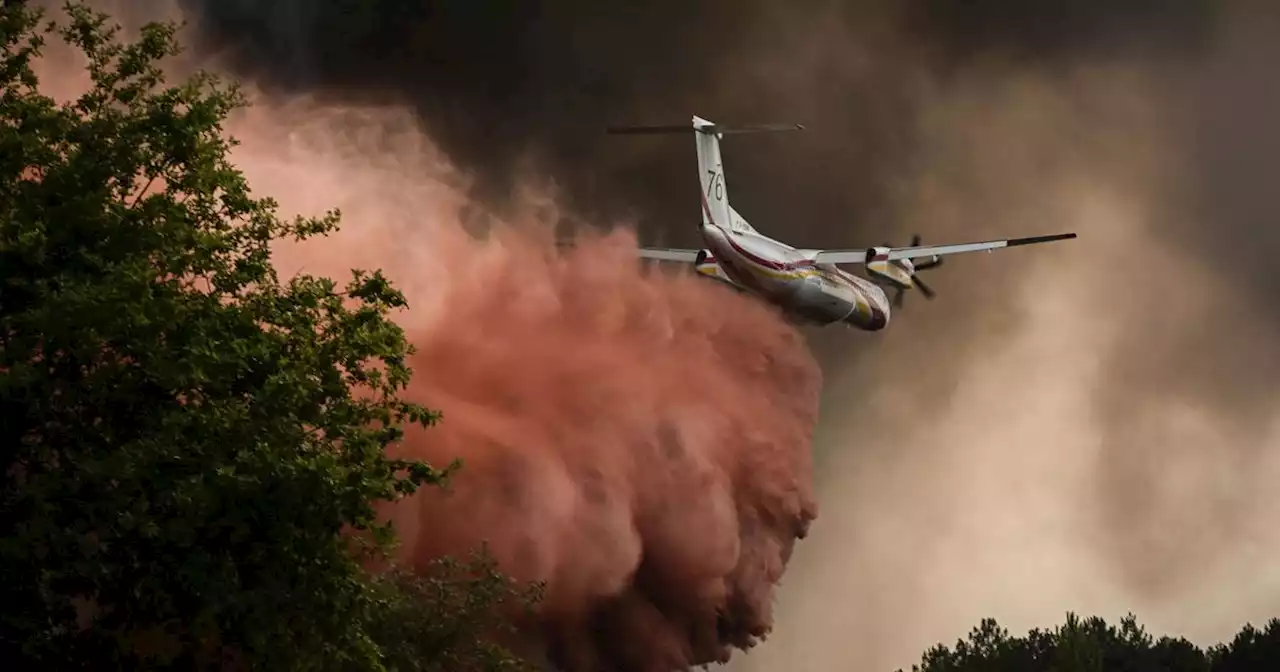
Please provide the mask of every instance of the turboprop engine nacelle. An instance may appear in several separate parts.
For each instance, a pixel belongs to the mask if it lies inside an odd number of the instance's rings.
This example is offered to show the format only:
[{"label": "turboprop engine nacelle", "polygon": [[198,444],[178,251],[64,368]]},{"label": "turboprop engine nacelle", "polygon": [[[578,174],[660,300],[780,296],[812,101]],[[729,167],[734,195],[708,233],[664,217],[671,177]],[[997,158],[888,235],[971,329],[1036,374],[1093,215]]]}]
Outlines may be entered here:
[{"label": "turboprop engine nacelle", "polygon": [[695,255],[694,264],[695,271],[700,275],[716,279],[731,285],[736,285],[719,264],[710,251],[706,249],[699,249]]},{"label": "turboprop engine nacelle", "polygon": [[[910,259],[889,259],[892,248],[887,246],[872,247],[866,251],[865,263],[869,276],[878,283],[892,286],[896,291],[892,301],[895,307],[901,307],[905,290],[913,288],[917,289],[928,299],[932,299],[935,295],[932,289],[920,279],[918,272],[936,267],[942,264],[942,257],[935,255],[916,264]],[[918,234],[913,236],[910,247],[915,248],[920,246],[921,238]]]},{"label": "turboprop engine nacelle", "polygon": [[914,272],[914,267],[910,259],[888,260],[890,248],[886,246],[876,246],[868,249],[866,253],[866,262],[865,266],[869,275],[874,279],[901,288],[908,288],[912,286],[912,276]]}]

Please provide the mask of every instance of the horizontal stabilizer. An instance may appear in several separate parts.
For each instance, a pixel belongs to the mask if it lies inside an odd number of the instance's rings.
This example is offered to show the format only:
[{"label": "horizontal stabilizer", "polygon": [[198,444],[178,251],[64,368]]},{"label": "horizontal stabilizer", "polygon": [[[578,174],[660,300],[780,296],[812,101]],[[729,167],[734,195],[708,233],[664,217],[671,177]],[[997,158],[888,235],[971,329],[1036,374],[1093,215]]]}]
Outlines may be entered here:
[{"label": "horizontal stabilizer", "polygon": [[782,132],[789,131],[804,130],[804,126],[800,124],[780,124],[764,124],[737,126],[730,126],[716,125],[700,128],[699,130],[707,133],[730,134],[737,134],[767,132]]},{"label": "horizontal stabilizer", "polygon": [[683,124],[681,125],[632,125],[612,126],[606,127],[606,133],[624,135],[665,134],[678,134],[696,132],[719,135],[774,132],[804,130],[804,126],[800,124],[762,124],[731,126],[715,124],[708,124],[697,126]]},{"label": "horizontal stabilizer", "polygon": [[606,128],[606,133],[611,134],[661,134],[690,133],[695,130],[690,124],[683,124],[681,125],[640,125],[618,126],[610,126]]}]

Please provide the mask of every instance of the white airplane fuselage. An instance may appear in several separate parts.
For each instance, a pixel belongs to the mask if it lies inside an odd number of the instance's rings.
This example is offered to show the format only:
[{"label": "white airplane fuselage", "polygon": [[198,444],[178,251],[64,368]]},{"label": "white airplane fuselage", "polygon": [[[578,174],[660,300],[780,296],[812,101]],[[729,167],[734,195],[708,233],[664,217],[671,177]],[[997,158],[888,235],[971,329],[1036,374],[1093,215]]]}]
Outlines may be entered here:
[{"label": "white airplane fuselage", "polygon": [[707,249],[700,252],[695,262],[697,272],[758,295],[801,321],[823,326],[838,323],[869,331],[877,331],[886,327],[890,317],[889,301],[883,289],[872,281],[845,272],[833,265],[816,263],[801,250],[754,232],[732,232],[712,223],[704,223],[699,231]]},{"label": "white airplane fuselage", "polygon": [[[883,287],[896,289],[893,305],[899,306],[904,292],[913,288],[932,299],[933,291],[917,276],[917,272],[941,264],[943,255],[982,251],[1076,238],[1074,233],[968,243],[922,246],[917,235],[909,247],[894,248],[887,245],[860,249],[798,249],[761,234],[730,206],[719,141],[724,134],[781,130],[799,130],[802,126],[723,127],[694,114],[691,125],[615,127],[614,133],[694,133],[701,195],[702,223],[698,226],[705,248],[639,248],[641,258],[692,263],[697,272],[768,301],[793,320],[822,326],[841,324],[867,331],[883,330],[890,320],[890,303]],[[837,264],[861,264],[869,278],[858,277],[838,268]]]}]

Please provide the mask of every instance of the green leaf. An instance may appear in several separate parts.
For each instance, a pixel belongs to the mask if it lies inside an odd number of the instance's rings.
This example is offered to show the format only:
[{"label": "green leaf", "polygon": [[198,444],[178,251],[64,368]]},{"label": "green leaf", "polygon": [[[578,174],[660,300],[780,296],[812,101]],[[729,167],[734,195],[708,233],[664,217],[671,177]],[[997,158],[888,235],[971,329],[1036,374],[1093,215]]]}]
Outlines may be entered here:
[{"label": "green leaf", "polygon": [[[149,24],[132,43],[121,43],[114,23],[82,2],[70,2],[55,22],[20,4],[0,4],[0,299],[0,427],[4,448],[4,520],[0,543],[1,652],[21,669],[194,667],[229,656],[261,669],[352,670],[411,669],[508,669],[519,662],[484,637],[500,625],[499,605],[525,599],[487,564],[482,572],[369,575],[362,562],[383,557],[396,542],[392,526],[378,522],[375,505],[443,484],[455,468],[387,458],[385,448],[403,438],[406,422],[430,427],[441,415],[398,397],[410,380],[410,345],[388,314],[408,304],[379,270],[354,272],[341,294],[334,280],[302,276],[281,283],[269,255],[274,241],[329,234],[341,223],[337,210],[321,218],[280,219],[275,200],[255,196],[227,153],[236,143],[222,132],[226,115],[246,103],[238,88],[204,72],[172,85],[163,77],[162,60],[180,52],[175,24]],[[77,100],[61,105],[42,93],[31,63],[47,38],[63,40],[84,52],[91,87]]]}]

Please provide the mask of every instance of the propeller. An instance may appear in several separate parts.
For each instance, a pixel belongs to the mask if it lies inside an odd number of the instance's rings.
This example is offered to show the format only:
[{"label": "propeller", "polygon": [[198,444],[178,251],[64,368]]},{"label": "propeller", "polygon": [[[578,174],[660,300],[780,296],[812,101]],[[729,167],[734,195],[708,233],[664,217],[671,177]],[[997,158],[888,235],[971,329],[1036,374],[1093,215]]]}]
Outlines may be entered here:
[{"label": "propeller", "polygon": [[[917,275],[919,271],[933,268],[942,265],[943,257],[935,257],[918,264],[913,264],[914,271],[911,275],[911,281],[914,287],[920,291],[925,298],[931,300],[935,298],[936,294],[933,289],[923,282]],[[905,290],[899,287],[894,296],[893,302],[894,308],[899,308],[903,305]],[[912,239],[910,247],[917,247],[921,245],[921,235],[915,234]]]}]

